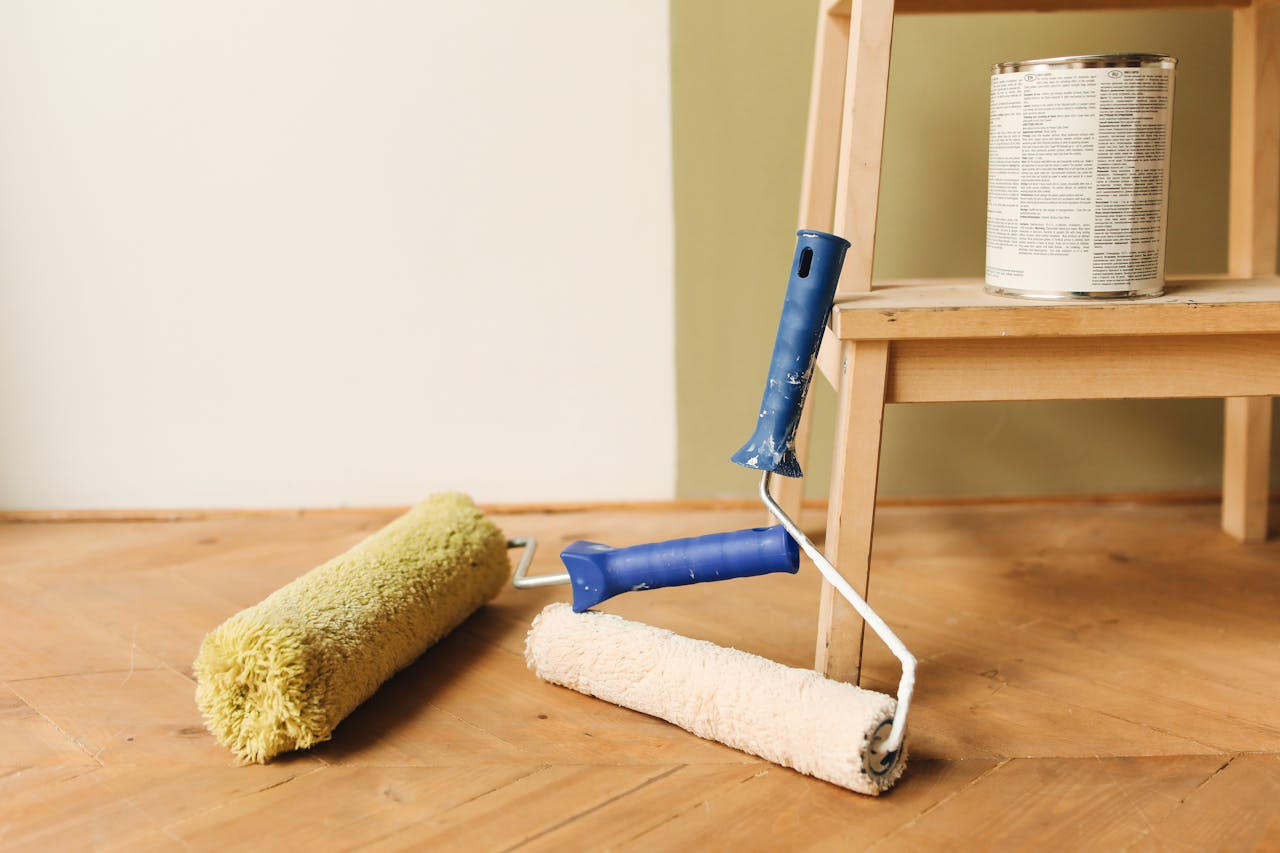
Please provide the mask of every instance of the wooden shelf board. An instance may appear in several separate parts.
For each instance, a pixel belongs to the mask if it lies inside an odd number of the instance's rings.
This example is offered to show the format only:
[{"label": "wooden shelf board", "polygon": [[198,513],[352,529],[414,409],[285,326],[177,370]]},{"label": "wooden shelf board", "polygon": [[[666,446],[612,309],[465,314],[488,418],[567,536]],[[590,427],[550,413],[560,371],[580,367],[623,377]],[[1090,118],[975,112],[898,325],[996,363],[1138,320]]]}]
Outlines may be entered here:
[{"label": "wooden shelf board", "polygon": [[838,338],[854,340],[901,340],[1012,337],[1082,337],[1104,335],[1280,334],[1280,277],[1268,276],[1242,280],[1224,277],[1169,279],[1164,296],[1149,299],[1045,301],[995,296],[984,292],[981,279],[940,279],[884,282],[869,292],[838,297],[833,316],[833,326]]}]

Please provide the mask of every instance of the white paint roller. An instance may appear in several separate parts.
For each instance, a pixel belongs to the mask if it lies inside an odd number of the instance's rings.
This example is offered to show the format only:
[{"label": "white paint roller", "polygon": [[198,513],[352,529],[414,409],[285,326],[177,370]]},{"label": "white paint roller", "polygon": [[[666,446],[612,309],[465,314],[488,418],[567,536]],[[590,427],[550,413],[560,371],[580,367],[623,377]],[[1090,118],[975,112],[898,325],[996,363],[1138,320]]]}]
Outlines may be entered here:
[{"label": "white paint roller", "polygon": [[787,767],[864,794],[876,795],[892,786],[905,768],[905,748],[886,757],[881,750],[897,705],[892,697],[825,678],[813,671],[792,668],[758,656],[599,612],[574,613],[567,603],[551,604],[536,617],[527,636],[525,655],[529,667],[544,680],[671,722],[701,737],[717,741]]},{"label": "white paint roller", "polygon": [[526,661],[540,678],[671,722],[692,732],[855,791],[875,795],[891,787],[904,770],[906,724],[917,664],[907,648],[769,495],[771,475],[802,476],[793,441],[848,244],[835,235],[803,229],[799,234],[770,369],[754,433],[732,461],[763,472],[760,487],[762,500],[787,533],[903,664],[897,699],[826,678],[813,671],[793,669],[770,660],[596,612],[575,613],[566,605],[551,605],[535,619],[526,643]]}]

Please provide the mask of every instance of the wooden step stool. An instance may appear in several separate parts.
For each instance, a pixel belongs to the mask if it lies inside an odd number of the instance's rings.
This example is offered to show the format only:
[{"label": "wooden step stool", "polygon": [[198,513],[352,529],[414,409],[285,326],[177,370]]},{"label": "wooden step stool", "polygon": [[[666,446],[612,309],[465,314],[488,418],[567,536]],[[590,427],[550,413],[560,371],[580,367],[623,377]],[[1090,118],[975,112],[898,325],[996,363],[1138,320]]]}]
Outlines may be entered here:
[{"label": "wooden step stool", "polygon": [[[799,226],[831,231],[851,241],[819,363],[838,396],[825,552],[849,583],[865,595],[868,585],[884,404],[894,402],[1220,397],[1226,401],[1222,520],[1224,530],[1243,542],[1266,539],[1272,396],[1280,395],[1280,287],[1276,257],[1280,184],[1280,0],[897,0],[823,1],[820,6]],[[1221,277],[1170,281],[1164,297],[1130,301],[1032,303],[987,295],[978,279],[872,283],[872,266],[894,13],[1188,8],[1234,6],[1231,107],[1229,273]],[[833,678],[857,682],[861,663],[863,624],[857,615],[824,583],[820,605],[815,668]],[[803,483],[785,481],[777,498],[794,518],[799,508]],[[800,430],[802,457],[808,430],[808,412]]]}]

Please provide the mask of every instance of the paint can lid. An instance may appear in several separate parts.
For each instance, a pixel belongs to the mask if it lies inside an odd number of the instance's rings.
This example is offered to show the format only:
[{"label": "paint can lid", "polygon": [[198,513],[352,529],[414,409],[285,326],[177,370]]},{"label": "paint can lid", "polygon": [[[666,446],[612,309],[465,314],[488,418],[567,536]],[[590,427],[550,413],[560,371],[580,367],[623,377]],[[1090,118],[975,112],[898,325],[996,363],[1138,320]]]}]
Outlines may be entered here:
[{"label": "paint can lid", "polygon": [[1072,56],[1002,62],[992,66],[992,74],[998,74],[1044,70],[1141,67],[1159,67],[1173,70],[1178,59],[1164,54],[1148,53],[1124,53],[1122,54],[1103,54]]}]

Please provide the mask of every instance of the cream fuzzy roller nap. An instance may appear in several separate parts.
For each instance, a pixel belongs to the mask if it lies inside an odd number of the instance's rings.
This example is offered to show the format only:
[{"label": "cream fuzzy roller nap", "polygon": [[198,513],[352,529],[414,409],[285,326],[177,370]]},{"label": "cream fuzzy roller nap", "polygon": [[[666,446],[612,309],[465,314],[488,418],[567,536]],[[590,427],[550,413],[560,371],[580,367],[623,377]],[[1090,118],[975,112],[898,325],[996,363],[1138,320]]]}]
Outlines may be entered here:
[{"label": "cream fuzzy roller nap", "polygon": [[196,698],[210,732],[244,762],[266,762],[279,753],[328,740],[337,724],[395,673],[409,664],[496,594],[510,574],[506,539],[465,494],[436,494],[346,552],[284,586],[259,603],[232,616],[205,638],[193,667],[198,679]]},{"label": "cream fuzzy roller nap", "polygon": [[814,671],[795,669],[761,657],[599,612],[575,614],[567,603],[550,604],[534,621],[526,642],[526,662],[539,678],[660,718],[696,734],[861,793],[876,795],[892,786],[906,764],[901,758],[884,765],[875,760],[873,743],[883,740],[890,728],[897,703],[891,697],[825,678]]}]

